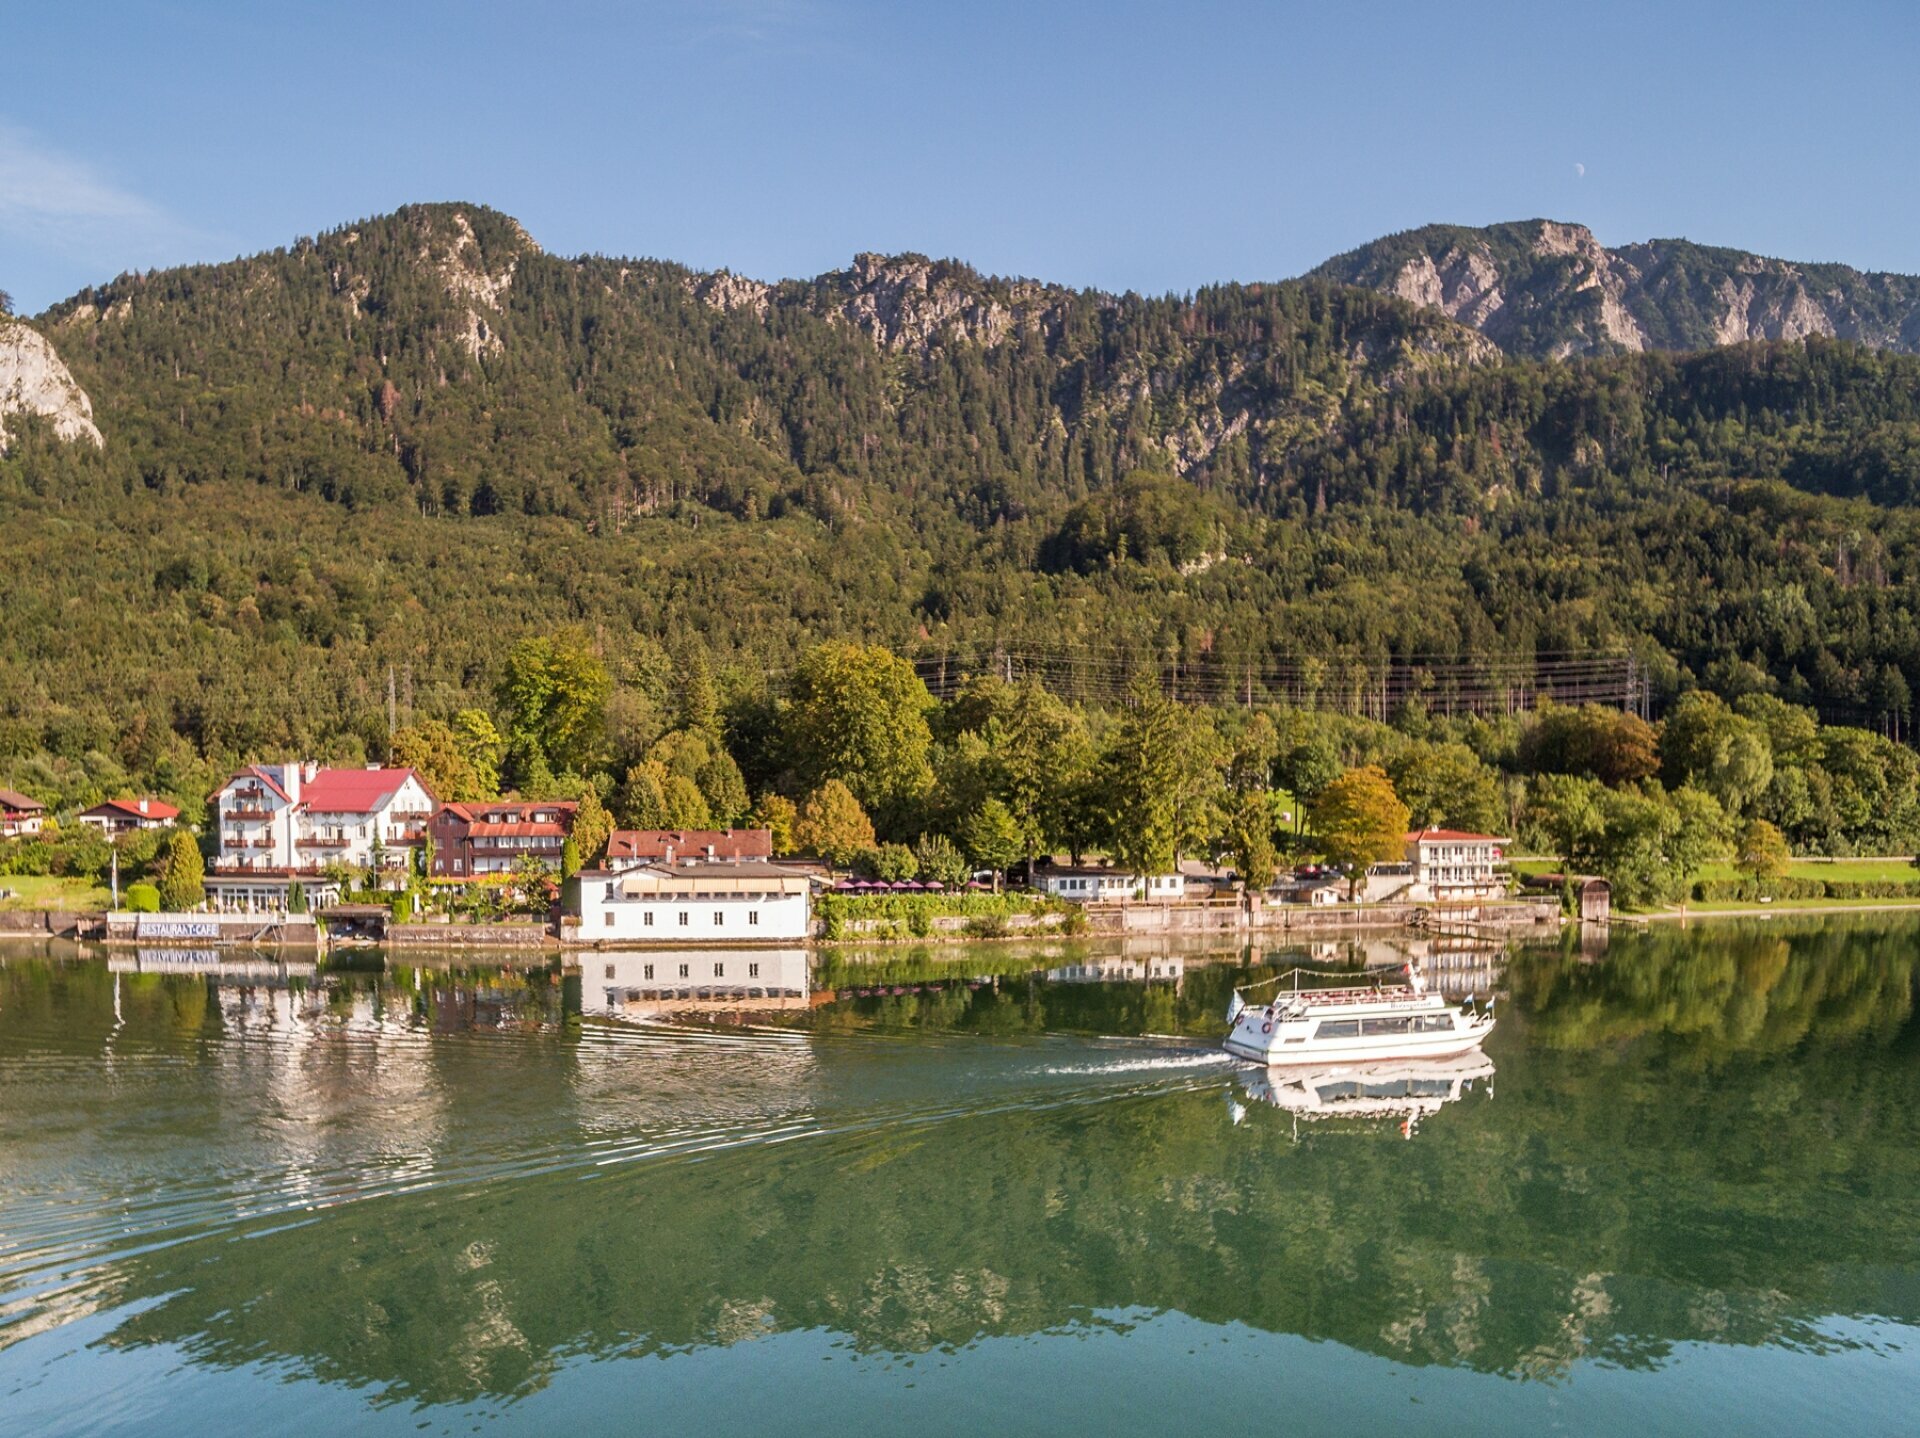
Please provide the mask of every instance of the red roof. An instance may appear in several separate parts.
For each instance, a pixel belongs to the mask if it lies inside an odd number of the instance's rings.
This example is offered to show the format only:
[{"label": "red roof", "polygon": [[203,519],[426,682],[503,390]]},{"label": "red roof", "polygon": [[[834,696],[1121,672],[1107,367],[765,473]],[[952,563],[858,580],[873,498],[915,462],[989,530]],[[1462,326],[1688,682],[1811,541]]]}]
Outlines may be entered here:
[{"label": "red roof", "polygon": [[554,818],[543,822],[549,827],[558,824],[570,826],[579,808],[578,801],[467,801],[442,803],[435,819],[451,815],[470,824],[489,822],[489,816],[498,814],[512,816],[501,823],[511,824],[516,832],[527,832],[534,824],[527,816],[534,813],[552,814]]},{"label": "red roof", "polygon": [[560,824],[552,822],[535,823],[531,822],[500,823],[481,821],[472,824],[467,832],[469,837],[477,838],[532,836],[553,836],[566,837],[568,830]]},{"label": "red roof", "polygon": [[662,829],[616,830],[609,836],[607,855],[610,859],[664,859],[670,850],[676,858],[705,857],[710,847],[715,857],[771,859],[771,830],[761,828],[733,830],[668,830]]},{"label": "red roof", "polygon": [[179,809],[155,798],[148,798],[143,801],[130,798],[107,800],[85,812],[91,815],[110,811],[137,820],[170,821],[178,817]]},{"label": "red roof", "polygon": [[302,784],[300,797],[309,810],[327,813],[370,813],[382,808],[409,777],[419,779],[414,770],[407,768],[350,769],[344,768],[322,768]]},{"label": "red roof", "polygon": [[1507,843],[1506,839],[1492,835],[1438,828],[1430,828],[1425,830],[1408,832],[1405,837],[1407,842],[1462,842]]}]

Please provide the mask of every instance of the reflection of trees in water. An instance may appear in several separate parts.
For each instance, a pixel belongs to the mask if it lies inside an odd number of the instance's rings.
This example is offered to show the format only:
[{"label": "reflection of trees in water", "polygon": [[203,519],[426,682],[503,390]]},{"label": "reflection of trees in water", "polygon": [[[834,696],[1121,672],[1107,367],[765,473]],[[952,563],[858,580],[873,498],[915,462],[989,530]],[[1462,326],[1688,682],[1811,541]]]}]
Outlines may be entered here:
[{"label": "reflection of trees in water", "polygon": [[1771,924],[1688,931],[1656,924],[1645,932],[1614,937],[1602,961],[1586,963],[1573,951],[1522,950],[1508,968],[1507,983],[1535,1041],[1566,1048],[1585,1048],[1656,1035],[1674,1041],[1677,1050],[1704,1062],[1739,1054],[1781,1054],[1810,1039],[1828,1042],[1859,1037],[1892,1040],[1911,1019],[1920,955],[1914,928],[1833,924],[1802,928]]},{"label": "reflection of trees in water", "polygon": [[1324,1338],[1400,1360],[1539,1377],[1588,1355],[1635,1367],[1657,1365],[1677,1342],[1818,1344],[1822,1315],[1871,1312],[1920,1321],[1904,1276],[1915,1269],[1916,1083],[1909,1055],[1884,1064],[1822,1050],[1775,1061],[1772,1086],[1673,1084],[1646,1067],[1557,1053],[1503,1054],[1500,1099],[1452,1106],[1411,1146],[1390,1129],[1293,1136],[1283,1114],[1256,1114],[1237,1129],[1212,1085],[1051,1107],[974,1105],[945,1122],[850,1127],[807,1141],[613,1170],[586,1184],[573,1171],[460,1194],[432,1192],[347,1206],[315,1226],[237,1244],[211,1239],[118,1262],[123,1298],[159,1300],[119,1328],[115,1342],[178,1341],[202,1361],[231,1363],[284,1354],[320,1374],[432,1401],[511,1393],[545,1382],[557,1354],[656,1353],[736,1341],[766,1330],[831,1329],[866,1351],[908,1352],[1072,1325],[1108,1311],[1175,1309],[1206,1320]]},{"label": "reflection of trees in water", "polygon": [[[890,1118],[856,1102],[823,1116],[812,1138],[605,1168],[585,1183],[600,1107],[647,1106],[644,1063],[590,1032],[567,1063],[548,1048],[498,1048],[495,1081],[549,1125],[525,1141],[554,1153],[559,1170],[347,1204],[304,1226],[232,1243],[230,1230],[101,1263],[114,1302],[151,1304],[120,1322],[111,1343],[177,1342],[194,1361],[225,1365],[286,1358],[320,1376],[431,1402],[511,1394],[542,1386],[571,1354],[659,1353],[746,1340],[764,1331],[831,1330],[865,1351],[912,1352],[1099,1321],[1098,1313],[1163,1310],[1333,1341],[1400,1361],[1527,1376],[1555,1375],[1583,1356],[1647,1368],[1684,1342],[1819,1344],[1825,1314],[1876,1314],[1920,1322],[1910,1276],[1920,1268],[1920,1069],[1907,1025],[1914,976],[1909,929],[1818,931],[1724,929],[1617,938],[1602,964],[1544,951],[1518,954],[1509,976],[1518,1022],[1495,1037],[1500,1094],[1449,1106],[1409,1145],[1390,1126],[1301,1133],[1269,1109],[1234,1127],[1217,1081],[1032,1092],[1027,1045],[969,1047],[969,1086],[924,1115]],[[1123,1033],[1122,1017],[1165,1032],[1146,1000],[1217,1014],[1244,968],[1189,965],[1177,994],[1172,985],[1046,984],[1027,975],[831,1005],[826,1028],[914,1020],[988,1033],[1076,1027]],[[875,1042],[824,1034],[769,1056],[740,1052],[741,1098],[785,1111],[782,1077],[858,1092]],[[83,1026],[111,1021],[111,996],[95,977],[0,972],[0,1035],[23,1023],[59,1031],[71,1001]],[[446,1092],[448,1131],[505,1144],[501,1127],[479,1127],[467,1071]],[[127,1032],[170,1033],[179,1013],[161,991],[133,994]],[[895,979],[944,984],[948,974],[900,968]]]}]

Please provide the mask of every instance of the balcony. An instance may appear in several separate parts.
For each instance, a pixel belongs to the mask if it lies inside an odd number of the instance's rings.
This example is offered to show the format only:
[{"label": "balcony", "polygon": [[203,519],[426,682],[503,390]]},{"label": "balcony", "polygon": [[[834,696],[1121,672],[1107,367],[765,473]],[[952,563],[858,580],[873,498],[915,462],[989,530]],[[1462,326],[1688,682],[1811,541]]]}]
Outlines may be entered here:
[{"label": "balcony", "polygon": [[314,836],[300,838],[296,843],[296,847],[304,849],[343,850],[349,847],[351,841],[343,837],[324,837]]},{"label": "balcony", "polygon": [[271,820],[274,816],[272,811],[255,805],[239,805],[228,809],[225,814],[227,820],[233,822],[254,822]]}]

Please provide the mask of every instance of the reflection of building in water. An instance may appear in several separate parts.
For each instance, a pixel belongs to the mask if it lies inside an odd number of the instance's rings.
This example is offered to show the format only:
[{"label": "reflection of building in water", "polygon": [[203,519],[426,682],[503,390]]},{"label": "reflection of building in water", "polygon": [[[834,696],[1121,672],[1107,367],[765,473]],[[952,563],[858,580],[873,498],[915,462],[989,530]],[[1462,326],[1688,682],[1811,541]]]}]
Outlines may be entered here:
[{"label": "reflection of building in water", "polygon": [[[1304,963],[1332,966],[1358,966],[1371,971],[1397,971],[1410,964],[1417,965],[1432,990],[1452,999],[1491,995],[1503,972],[1505,951],[1501,943],[1473,935],[1446,934],[1427,936],[1392,935],[1318,940],[1300,947]],[[1283,956],[1269,953],[1267,961],[1279,963]]]},{"label": "reflection of building in water", "polygon": [[1298,1118],[1317,1119],[1343,1117],[1370,1119],[1400,1119],[1404,1136],[1411,1138],[1420,1121],[1468,1095],[1484,1079],[1487,1096],[1492,1094],[1493,1063],[1478,1049],[1449,1058],[1387,1061],[1376,1063],[1245,1070],[1239,1077],[1249,1099],[1291,1112]]},{"label": "reflection of building in water", "polygon": [[1430,986],[1447,997],[1457,999],[1473,994],[1483,998],[1492,994],[1504,967],[1504,951],[1499,945],[1471,937],[1442,936],[1419,942],[1413,961],[1418,962]]},{"label": "reflection of building in water", "polygon": [[213,978],[221,989],[236,984],[285,986],[292,981],[309,981],[317,974],[317,964],[312,961],[284,961],[264,956],[235,957],[232,950],[160,948],[138,948],[130,954],[116,953],[108,957],[108,970],[113,973],[197,975]]},{"label": "reflection of building in water", "polygon": [[581,956],[583,1013],[641,1019],[657,1015],[805,1009],[809,1004],[810,982],[807,950],[798,947],[722,950],[705,947],[687,950],[603,951]]},{"label": "reflection of building in water", "polygon": [[1177,987],[1185,975],[1186,960],[1180,956],[1156,954],[1148,956],[1127,956],[1084,959],[1073,964],[1047,969],[1044,974],[1046,981],[1056,983],[1101,983],[1159,981],[1173,982]]}]

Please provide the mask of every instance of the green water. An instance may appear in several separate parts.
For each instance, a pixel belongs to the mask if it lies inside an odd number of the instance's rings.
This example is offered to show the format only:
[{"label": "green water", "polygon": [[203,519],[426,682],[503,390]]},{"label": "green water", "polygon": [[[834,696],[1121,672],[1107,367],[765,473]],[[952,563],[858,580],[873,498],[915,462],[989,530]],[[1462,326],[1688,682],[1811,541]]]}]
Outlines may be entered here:
[{"label": "green water", "polygon": [[0,947],[0,1433],[1140,1433],[1920,1433],[1920,1036],[1913,1021],[1920,927],[1866,917],[1616,936],[1603,954],[1555,946],[1505,954],[1490,1066],[1420,1114],[1309,1116],[1261,1101],[1258,1075],[1214,1053],[1230,984],[1300,956],[1186,953],[1171,979],[1072,981],[1115,950],[983,948],[816,961],[813,998],[730,1021],[609,1022],[592,1016],[599,969],[570,982],[539,968],[313,976],[112,972],[102,954]]}]

